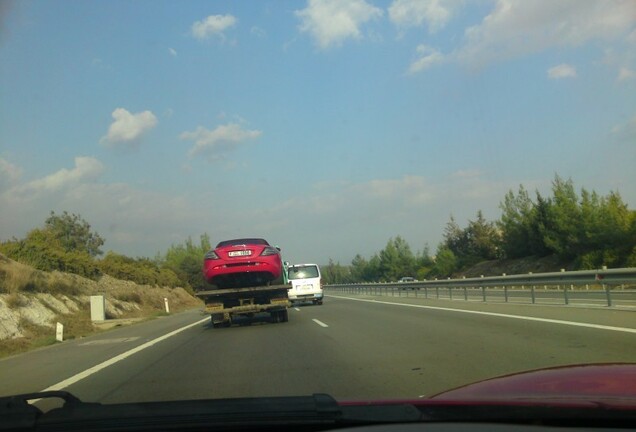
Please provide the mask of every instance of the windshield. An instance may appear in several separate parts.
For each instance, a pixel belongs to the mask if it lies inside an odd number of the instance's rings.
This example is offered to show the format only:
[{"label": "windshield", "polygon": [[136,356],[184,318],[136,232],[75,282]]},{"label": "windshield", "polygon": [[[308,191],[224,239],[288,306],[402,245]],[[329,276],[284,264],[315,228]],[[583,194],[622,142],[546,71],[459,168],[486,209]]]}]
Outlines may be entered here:
[{"label": "windshield", "polygon": [[229,246],[246,245],[269,245],[267,241],[263,239],[236,239],[234,240],[230,240],[219,242],[216,247],[217,248],[225,247]]},{"label": "windshield", "polygon": [[290,280],[298,279],[302,279],[315,278],[320,277],[319,271],[317,266],[313,265],[307,266],[296,266],[288,268],[288,276]]},{"label": "windshield", "polygon": [[[83,400],[108,403],[194,399],[329,394],[337,400],[425,400],[447,389],[545,367],[636,362],[636,0],[300,0],[296,1],[0,0],[0,396],[54,389],[72,392]],[[572,386],[566,401],[582,390]],[[321,278],[292,284],[295,278]]]}]

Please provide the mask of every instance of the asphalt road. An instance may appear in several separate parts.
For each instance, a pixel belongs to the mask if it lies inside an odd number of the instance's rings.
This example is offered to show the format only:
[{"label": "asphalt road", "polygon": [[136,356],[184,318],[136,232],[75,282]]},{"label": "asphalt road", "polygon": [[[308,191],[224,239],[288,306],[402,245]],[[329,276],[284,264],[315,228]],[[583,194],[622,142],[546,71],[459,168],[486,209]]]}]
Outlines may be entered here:
[{"label": "asphalt road", "polygon": [[[474,381],[535,368],[589,362],[636,362],[636,312],[629,311],[520,305],[505,305],[413,299],[374,299],[367,297],[344,298],[329,296],[322,306],[303,306],[290,309],[289,323],[271,324],[264,316],[248,326],[213,329],[199,311],[192,311],[118,329],[6,359],[0,361],[0,394],[4,395],[64,387],[84,400],[111,403],[140,401],[253,396],[304,395],[319,392],[328,393],[339,399],[417,398]],[[54,385],[69,379],[62,387]],[[165,337],[169,333],[179,329],[178,333]]]}]

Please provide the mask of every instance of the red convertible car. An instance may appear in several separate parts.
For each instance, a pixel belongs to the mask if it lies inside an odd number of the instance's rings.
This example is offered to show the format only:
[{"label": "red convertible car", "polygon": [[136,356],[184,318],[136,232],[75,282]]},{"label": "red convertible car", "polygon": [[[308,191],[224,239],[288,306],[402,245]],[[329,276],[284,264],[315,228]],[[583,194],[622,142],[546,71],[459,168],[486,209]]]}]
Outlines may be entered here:
[{"label": "red convertible car", "polygon": [[206,280],[218,288],[228,288],[266,285],[272,283],[276,284],[283,283],[283,267],[279,247],[271,246],[266,240],[259,238],[245,238],[222,241],[205,255],[203,272]]}]

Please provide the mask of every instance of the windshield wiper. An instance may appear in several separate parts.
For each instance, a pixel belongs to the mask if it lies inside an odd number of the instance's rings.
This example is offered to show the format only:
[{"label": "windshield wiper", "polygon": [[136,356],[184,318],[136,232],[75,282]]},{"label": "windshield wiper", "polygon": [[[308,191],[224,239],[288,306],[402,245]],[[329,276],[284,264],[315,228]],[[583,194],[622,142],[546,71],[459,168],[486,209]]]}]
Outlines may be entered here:
[{"label": "windshield wiper", "polygon": [[[98,403],[86,403],[67,392],[41,392],[0,398],[0,430],[152,430],[186,429],[204,427],[209,430],[230,430],[238,427],[255,429],[271,427],[304,426],[311,430],[321,430],[328,426],[398,422],[411,422],[421,420],[421,413],[416,407],[406,404],[371,405],[367,406],[340,406],[334,398],[326,394],[315,394],[311,396],[248,398],[151,402],[105,405]],[[60,407],[44,412],[28,401],[60,397],[65,403]]]},{"label": "windshield wiper", "polygon": [[34,427],[38,419],[43,415],[43,411],[38,408],[34,403],[42,399],[61,399],[64,401],[63,408],[67,408],[72,405],[76,405],[80,404],[89,405],[70,393],[65,391],[48,391],[44,392],[31,393],[0,397],[0,430],[8,430],[31,429]]},{"label": "windshield wiper", "polygon": [[[576,406],[541,404],[469,403],[444,403],[439,401],[399,402],[338,403],[334,398],[326,394],[315,394],[311,396],[246,398],[125,403],[108,405],[84,402],[66,391],[25,394],[0,398],[0,431],[13,430],[57,431],[180,430],[259,430],[264,429],[317,431],[365,425],[414,422],[445,423],[539,424],[565,426],[579,425],[617,427],[633,426],[636,415],[634,411],[600,405]],[[36,400],[47,400],[53,398],[63,399],[63,406],[44,412],[33,404]]]}]

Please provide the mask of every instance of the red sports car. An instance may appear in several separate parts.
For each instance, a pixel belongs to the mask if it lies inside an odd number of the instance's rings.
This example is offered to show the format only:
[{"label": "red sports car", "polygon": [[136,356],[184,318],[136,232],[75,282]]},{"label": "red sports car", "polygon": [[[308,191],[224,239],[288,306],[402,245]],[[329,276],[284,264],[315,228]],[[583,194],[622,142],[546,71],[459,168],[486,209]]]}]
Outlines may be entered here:
[{"label": "red sports car", "polygon": [[206,280],[219,288],[228,288],[266,285],[273,282],[277,284],[282,283],[283,267],[279,248],[270,245],[266,240],[258,238],[244,238],[222,241],[205,255],[203,271]]}]

